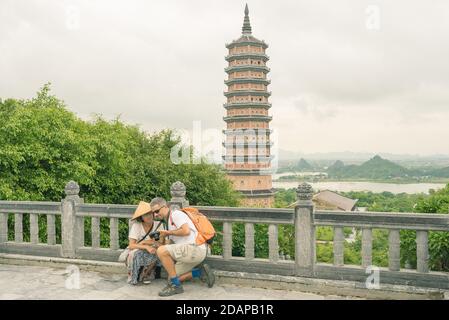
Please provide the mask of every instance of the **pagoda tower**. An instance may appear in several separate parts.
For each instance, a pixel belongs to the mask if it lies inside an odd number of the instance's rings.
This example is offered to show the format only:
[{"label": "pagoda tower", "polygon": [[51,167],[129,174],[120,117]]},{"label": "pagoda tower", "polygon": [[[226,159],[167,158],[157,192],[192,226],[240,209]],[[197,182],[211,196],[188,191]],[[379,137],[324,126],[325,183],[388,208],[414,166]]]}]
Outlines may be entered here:
[{"label": "pagoda tower", "polygon": [[223,118],[226,123],[224,148],[225,146],[225,167],[228,178],[232,181],[235,189],[244,194],[243,206],[260,206],[269,207],[273,205],[274,199],[274,193],[272,189],[271,162],[272,158],[270,151],[272,144],[270,140],[271,131],[269,125],[272,117],[267,113],[271,106],[268,99],[272,94],[266,90],[271,81],[267,79],[267,75],[270,70],[266,65],[269,58],[264,51],[269,47],[265,42],[257,39],[252,34],[252,29],[250,23],[248,6],[246,5],[241,37],[225,46],[229,51],[225,59],[228,63],[228,67],[224,69],[229,78],[225,82],[228,88],[224,94],[227,100],[224,106],[227,115]]}]

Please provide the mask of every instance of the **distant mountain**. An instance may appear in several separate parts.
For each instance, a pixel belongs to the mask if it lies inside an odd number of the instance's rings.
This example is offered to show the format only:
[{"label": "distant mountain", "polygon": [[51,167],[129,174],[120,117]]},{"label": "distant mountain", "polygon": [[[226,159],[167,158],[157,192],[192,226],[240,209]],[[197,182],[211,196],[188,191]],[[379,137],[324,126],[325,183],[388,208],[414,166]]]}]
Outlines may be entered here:
[{"label": "distant mountain", "polygon": [[289,162],[283,164],[283,166],[278,169],[276,173],[291,172],[307,172],[314,171],[318,169],[315,165],[310,163],[302,157],[298,162],[294,161],[287,161]]},{"label": "distant mountain", "polygon": [[345,166],[343,162],[344,161],[338,160],[327,169],[332,170],[338,170],[344,167]]},{"label": "distant mountain", "polygon": [[336,177],[344,176],[346,171],[347,171],[345,165],[342,160],[336,160],[332,165],[328,167],[327,172],[329,176]]},{"label": "distant mountain", "polygon": [[301,158],[299,162],[297,164],[295,169],[299,171],[312,171],[314,169],[312,165],[303,158]]},{"label": "distant mountain", "polygon": [[413,176],[414,172],[399,165],[389,160],[384,159],[377,155],[360,165],[344,165],[342,161],[338,161],[328,168],[328,175],[332,178],[354,178],[377,179],[387,179]]},{"label": "distant mountain", "polygon": [[[374,157],[376,153],[346,151],[338,152],[309,153],[291,151],[282,149],[279,149],[279,160],[294,160],[304,158],[311,160],[360,160],[365,161]],[[380,157],[392,160],[434,160],[449,159],[449,154],[445,155],[443,154],[425,155],[427,156],[416,154],[403,154],[381,153],[377,153]]]},{"label": "distant mountain", "polygon": [[437,177],[449,178],[449,167],[445,167],[445,168],[436,169],[432,171],[431,171],[430,175]]}]

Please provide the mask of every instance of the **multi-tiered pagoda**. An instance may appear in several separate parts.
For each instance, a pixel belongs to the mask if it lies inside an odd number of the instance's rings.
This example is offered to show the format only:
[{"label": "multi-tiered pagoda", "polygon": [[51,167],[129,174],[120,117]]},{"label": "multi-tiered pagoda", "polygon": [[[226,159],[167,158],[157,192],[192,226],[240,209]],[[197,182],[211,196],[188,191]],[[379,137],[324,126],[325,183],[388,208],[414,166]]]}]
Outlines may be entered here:
[{"label": "multi-tiered pagoda", "polygon": [[225,158],[225,169],[235,188],[245,195],[243,205],[252,206],[272,206],[274,198],[274,194],[272,189],[271,162],[272,157],[270,153],[271,142],[269,124],[272,118],[268,113],[271,106],[268,99],[271,93],[266,90],[271,81],[267,79],[267,75],[270,70],[265,64],[269,59],[265,52],[268,45],[263,41],[257,39],[253,36],[249,18],[249,10],[246,4],[245,14],[241,37],[225,46],[230,51],[226,59],[229,64],[225,70],[229,78],[224,82],[229,88],[224,94],[228,101],[224,104],[227,113],[223,120],[228,124],[225,131],[226,138],[224,144],[226,152]]}]

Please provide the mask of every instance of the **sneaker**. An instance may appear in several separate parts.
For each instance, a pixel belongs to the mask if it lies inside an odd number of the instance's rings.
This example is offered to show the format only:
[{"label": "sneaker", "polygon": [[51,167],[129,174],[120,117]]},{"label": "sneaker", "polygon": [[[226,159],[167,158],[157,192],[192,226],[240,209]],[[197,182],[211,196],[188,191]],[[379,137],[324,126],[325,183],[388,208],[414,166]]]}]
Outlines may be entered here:
[{"label": "sneaker", "polygon": [[207,284],[209,288],[213,287],[213,286],[215,282],[215,276],[212,269],[211,269],[209,265],[204,263],[200,266],[201,274],[200,279]]},{"label": "sneaker", "polygon": [[159,296],[163,297],[170,296],[177,294],[180,294],[184,292],[182,285],[180,286],[176,286],[171,283],[169,283],[166,287],[159,292]]},{"label": "sneaker", "polygon": [[146,284],[150,284],[152,280],[155,280],[155,271],[153,268],[150,273],[147,275],[143,277],[143,283]]}]

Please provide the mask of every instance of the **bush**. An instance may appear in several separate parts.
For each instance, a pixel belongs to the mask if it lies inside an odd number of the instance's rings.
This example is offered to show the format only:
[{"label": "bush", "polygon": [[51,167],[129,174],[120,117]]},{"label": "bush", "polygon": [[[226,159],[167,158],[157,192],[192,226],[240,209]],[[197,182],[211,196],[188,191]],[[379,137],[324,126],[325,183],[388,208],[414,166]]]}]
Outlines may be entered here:
[{"label": "bush", "polygon": [[[449,232],[442,232],[430,231],[428,236],[429,244],[429,266],[431,270],[440,271],[449,271]],[[432,193],[427,197],[420,199],[417,203],[414,209],[415,212],[419,212],[439,214],[448,214],[449,208],[449,183],[446,187],[438,191]],[[416,231],[405,231],[405,230],[401,232],[401,263],[409,262],[412,267],[416,268]]]},{"label": "bush", "polygon": [[[136,204],[141,200],[150,201],[155,195],[170,199],[170,185],[179,179],[186,185],[188,201],[196,205],[236,206],[240,197],[233,189],[231,184],[219,166],[207,163],[195,164],[173,164],[170,158],[172,147],[180,143],[180,139],[171,129],[149,134],[135,125],[127,125],[119,119],[108,121],[99,116],[92,121],[84,121],[68,110],[63,102],[50,94],[50,85],[45,85],[32,100],[0,100],[0,191],[1,200],[60,201],[64,196],[64,187],[68,181],[73,180],[80,184],[80,196],[84,198],[86,203]],[[109,219],[101,219],[101,243],[103,247],[109,243]],[[121,248],[127,241],[127,223],[121,220],[119,227]],[[85,239],[90,242],[90,219],[85,220]],[[29,223],[25,214],[24,237],[28,237]],[[40,218],[39,223],[41,230],[45,231],[45,222]],[[9,219],[10,232],[13,232],[13,218]],[[45,241],[45,232],[40,232],[41,241]]]}]

